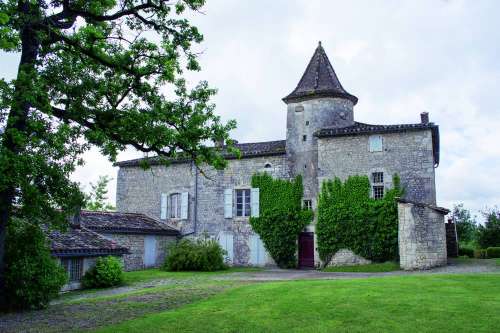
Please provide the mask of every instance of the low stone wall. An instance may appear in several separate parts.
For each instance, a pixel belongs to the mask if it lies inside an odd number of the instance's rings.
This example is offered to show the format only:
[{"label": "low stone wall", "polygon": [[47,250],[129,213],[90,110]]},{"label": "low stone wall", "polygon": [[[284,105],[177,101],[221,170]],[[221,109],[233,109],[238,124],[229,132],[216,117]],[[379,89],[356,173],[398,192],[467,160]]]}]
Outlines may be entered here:
[{"label": "low stone wall", "polygon": [[427,269],[448,264],[447,263],[446,234],[445,227],[444,216],[450,212],[447,209],[431,205],[401,200],[398,203],[399,227],[399,236],[398,234],[399,245],[400,265],[403,270]]},{"label": "low stone wall", "polygon": [[337,251],[335,255],[334,255],[327,266],[349,266],[358,265],[369,264],[372,262],[371,261],[355,254],[355,253],[348,249],[342,249],[338,251]]}]

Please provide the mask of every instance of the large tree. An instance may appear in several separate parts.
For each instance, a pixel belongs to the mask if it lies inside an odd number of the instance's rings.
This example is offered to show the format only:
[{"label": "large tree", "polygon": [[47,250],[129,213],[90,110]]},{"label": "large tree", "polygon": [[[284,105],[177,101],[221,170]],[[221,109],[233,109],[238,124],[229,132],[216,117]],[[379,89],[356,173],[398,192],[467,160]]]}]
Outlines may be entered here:
[{"label": "large tree", "polygon": [[64,224],[69,214],[83,202],[78,185],[68,179],[75,166],[82,163],[81,154],[94,144],[113,162],[121,150],[130,145],[143,152],[159,155],[163,161],[183,153],[199,165],[203,163],[218,168],[224,167],[225,163],[220,150],[209,148],[210,143],[229,139],[228,133],[236,125],[232,120],[224,125],[214,113],[210,98],[216,92],[203,82],[190,89],[183,78],[183,70],[200,70],[192,45],[202,42],[202,35],[185,17],[187,12],[200,10],[205,0],[190,0],[178,1],[156,0],[0,0],[0,49],[10,52],[20,52],[20,61],[16,79],[10,82],[0,80],[0,127],[4,127],[0,142],[0,291],[3,287],[5,229],[13,215],[32,220]]}]

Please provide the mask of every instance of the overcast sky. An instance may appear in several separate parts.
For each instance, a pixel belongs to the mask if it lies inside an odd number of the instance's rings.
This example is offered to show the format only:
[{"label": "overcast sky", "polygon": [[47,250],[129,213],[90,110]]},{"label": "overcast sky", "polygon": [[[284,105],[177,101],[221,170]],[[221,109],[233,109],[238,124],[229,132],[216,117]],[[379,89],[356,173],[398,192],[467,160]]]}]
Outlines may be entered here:
[{"label": "overcast sky", "polygon": [[[202,72],[188,77],[193,81],[204,79],[219,90],[214,100],[223,119],[237,119],[238,127],[232,136],[241,142],[285,139],[286,106],[280,99],[291,92],[298,82],[320,39],[345,89],[360,99],[354,110],[355,120],[374,124],[417,123],[421,112],[429,111],[431,120],[441,127],[441,161],[436,173],[437,197],[439,205],[451,208],[454,203],[463,202],[467,208],[477,211],[500,203],[500,40],[500,1],[462,1],[458,0],[410,1],[347,1],[318,0],[296,1],[286,0],[256,1],[208,0],[204,13],[193,15],[193,21],[205,36],[205,42],[196,48],[201,54]],[[86,154],[86,165],[75,172],[73,178],[84,185],[96,181],[99,175],[107,174],[115,178],[109,187],[110,201],[114,203],[117,169],[95,151]],[[18,60],[18,55],[1,53],[0,76],[13,78]],[[120,160],[143,156],[130,150],[119,155]]]}]

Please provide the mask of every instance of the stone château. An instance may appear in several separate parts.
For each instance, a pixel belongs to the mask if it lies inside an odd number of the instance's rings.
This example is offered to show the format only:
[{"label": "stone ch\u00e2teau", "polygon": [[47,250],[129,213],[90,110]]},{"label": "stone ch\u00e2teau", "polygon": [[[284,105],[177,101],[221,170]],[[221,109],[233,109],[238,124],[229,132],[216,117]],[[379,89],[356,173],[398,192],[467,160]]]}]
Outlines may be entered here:
[{"label": "stone ch\u00e2teau", "polygon": [[[277,178],[288,179],[297,175],[303,175],[304,190],[303,205],[314,210],[322,181],[336,177],[344,180],[351,175],[367,175],[371,181],[372,197],[381,198],[386,190],[392,187],[392,175],[398,174],[405,189],[405,200],[421,203],[433,208],[436,203],[435,170],[439,163],[439,130],[437,125],[431,122],[427,113],[422,113],[419,124],[373,125],[355,121],[354,108],[359,99],[343,88],[320,42],[296,88],[283,100],[287,107],[286,140],[236,144],[241,152],[241,159],[228,154],[229,164],[225,171],[206,170],[208,177],[202,176],[191,160],[176,159],[168,166],[161,165],[156,158],[149,158],[151,169],[145,170],[140,167],[141,159],[118,162],[117,195],[117,208],[119,212],[142,213],[164,221],[178,228],[183,235],[201,235],[205,233],[217,239],[228,252],[228,260],[235,265],[264,265],[272,263],[258,235],[253,232],[248,218],[259,214],[259,190],[250,188],[251,178],[254,173],[264,171]],[[317,266],[320,261],[315,250],[314,222],[299,236],[299,265],[304,266]]]}]

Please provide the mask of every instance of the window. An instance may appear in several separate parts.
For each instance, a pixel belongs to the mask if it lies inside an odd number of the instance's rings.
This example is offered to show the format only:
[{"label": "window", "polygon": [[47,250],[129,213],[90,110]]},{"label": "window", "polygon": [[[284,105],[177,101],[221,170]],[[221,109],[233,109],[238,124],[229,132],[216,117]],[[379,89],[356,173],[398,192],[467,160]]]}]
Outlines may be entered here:
[{"label": "window", "polygon": [[83,259],[81,258],[63,258],[65,259],[61,259],[61,264],[67,273],[69,277],[69,282],[73,282],[80,281],[82,277],[83,271]]},{"label": "window", "polygon": [[169,206],[169,217],[172,218],[180,218],[181,216],[181,194],[179,193],[170,194],[168,208]]},{"label": "window", "polygon": [[303,141],[306,141],[307,139],[307,135],[303,135]]},{"label": "window", "polygon": [[273,166],[269,163],[266,163],[264,167],[267,169],[271,168]]},{"label": "window", "polygon": [[304,209],[311,210],[312,210],[312,200],[304,200],[303,203]]},{"label": "window", "polygon": [[304,111],[304,107],[300,105],[295,107],[295,112],[300,112]]},{"label": "window", "polygon": [[234,192],[236,192],[236,216],[243,216],[245,217],[250,216],[251,212],[250,189],[238,189]]},{"label": "window", "polygon": [[383,151],[383,145],[382,136],[378,135],[374,135],[369,137],[369,151],[372,152],[379,152]]},{"label": "window", "polygon": [[384,182],[383,177],[383,172],[373,172],[372,175],[372,182],[375,183],[382,183]]},{"label": "window", "polygon": [[373,195],[374,199],[382,199],[384,195],[384,186],[382,185],[376,185],[378,186],[373,186]]},{"label": "window", "polygon": [[306,121],[305,125],[308,126],[309,125],[309,121]]},{"label": "window", "polygon": [[372,184],[373,196],[374,199],[379,199],[383,198],[384,194],[384,186],[383,181],[384,183],[384,177],[383,172],[373,172],[371,175]]}]

